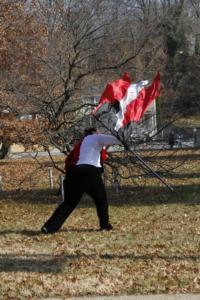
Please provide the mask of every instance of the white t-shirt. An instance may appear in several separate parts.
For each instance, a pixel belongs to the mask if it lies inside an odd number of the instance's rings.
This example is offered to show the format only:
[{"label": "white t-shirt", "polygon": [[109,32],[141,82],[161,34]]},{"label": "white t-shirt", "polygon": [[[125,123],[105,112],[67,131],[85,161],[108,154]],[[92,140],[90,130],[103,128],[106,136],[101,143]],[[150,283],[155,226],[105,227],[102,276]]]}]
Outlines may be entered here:
[{"label": "white t-shirt", "polygon": [[92,165],[96,167],[101,167],[100,158],[101,160],[101,151],[104,146],[107,146],[116,144],[120,144],[120,141],[115,137],[110,135],[100,134],[93,134],[85,137],[82,142],[80,149],[80,153],[79,158],[76,164],[77,165],[83,164],[87,164]]}]

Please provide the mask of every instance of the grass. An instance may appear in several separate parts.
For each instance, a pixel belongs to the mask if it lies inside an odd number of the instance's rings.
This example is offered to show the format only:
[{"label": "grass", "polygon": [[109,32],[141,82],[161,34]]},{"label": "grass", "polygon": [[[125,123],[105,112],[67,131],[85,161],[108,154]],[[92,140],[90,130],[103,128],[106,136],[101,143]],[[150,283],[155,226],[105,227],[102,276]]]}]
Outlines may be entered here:
[{"label": "grass", "polygon": [[[145,186],[136,188],[128,186],[116,193],[110,188],[108,194],[110,209],[110,218],[115,230],[111,232],[103,232],[99,231],[95,208],[91,200],[85,196],[78,207],[65,223],[62,229],[57,234],[45,236],[40,233],[40,228],[61,200],[47,189],[43,189],[39,183],[29,190],[26,184],[24,189],[16,190],[9,182],[5,182],[6,190],[0,194],[0,217],[1,221],[0,234],[0,297],[17,299],[47,297],[61,297],[96,295],[170,293],[200,293],[200,205],[200,168],[199,163],[200,151],[197,150],[193,158],[179,168],[169,181],[175,188],[175,193],[168,192],[163,186],[156,187],[155,180],[149,179]],[[0,169],[1,174],[11,174],[12,165],[5,167],[2,162]],[[14,161],[14,169],[18,171],[24,169],[25,163]],[[48,187],[48,183],[43,177],[43,181]]]},{"label": "grass", "polygon": [[175,120],[175,125],[181,127],[186,127],[191,128],[198,127],[196,128],[200,127],[200,122],[199,115],[194,116],[189,117],[185,118],[187,117],[183,118],[185,117],[179,118],[176,122]]}]

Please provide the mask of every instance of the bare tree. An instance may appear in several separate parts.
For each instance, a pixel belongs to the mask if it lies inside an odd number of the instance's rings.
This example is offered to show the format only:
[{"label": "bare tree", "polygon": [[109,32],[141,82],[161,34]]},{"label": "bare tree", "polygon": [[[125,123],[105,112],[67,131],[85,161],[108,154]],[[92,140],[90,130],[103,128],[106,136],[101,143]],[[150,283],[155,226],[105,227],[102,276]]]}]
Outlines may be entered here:
[{"label": "bare tree", "polygon": [[[81,135],[82,129],[90,120],[89,113],[95,104],[91,96],[100,95],[106,82],[114,79],[120,75],[124,70],[128,70],[134,81],[152,77],[157,69],[164,73],[163,79],[167,92],[162,97],[168,100],[170,91],[173,99],[181,98],[179,90],[183,86],[186,70],[179,70],[187,65],[181,61],[181,52],[183,48],[187,50],[187,42],[185,38],[187,34],[188,26],[184,0],[171,1],[163,0],[159,1],[153,0],[149,1],[141,0],[118,0],[114,1],[104,0],[62,0],[35,0],[26,3],[24,14],[26,18],[35,18],[40,29],[40,38],[36,37],[33,33],[23,38],[32,42],[39,41],[38,47],[33,49],[33,56],[31,62],[31,69],[27,68],[28,80],[24,73],[19,73],[8,80],[5,87],[18,96],[18,101],[22,101],[37,114],[45,121],[40,138],[36,141],[48,151],[52,145],[65,153],[69,152],[75,139]],[[130,163],[135,164],[134,159],[124,160],[124,166],[130,167]],[[116,166],[118,159],[111,161]],[[25,36],[21,32],[21,37]]]},{"label": "bare tree", "polygon": [[[151,20],[144,22],[144,16],[139,20],[137,13],[138,9],[136,1],[134,6],[132,1],[119,1],[117,6],[106,0],[97,1],[93,0],[87,1],[56,1],[46,2],[37,0],[35,3],[35,8],[38,18],[42,24],[46,24],[46,36],[45,40],[46,54],[42,57],[37,57],[38,61],[42,66],[40,74],[40,85],[29,89],[29,99],[32,99],[37,106],[40,113],[44,115],[49,121],[49,126],[46,132],[52,143],[63,140],[62,147],[68,142],[70,145],[74,128],[78,129],[82,126],[83,118],[83,108],[93,104],[83,102],[83,94],[94,94],[92,88],[102,85],[102,80],[107,81],[111,76],[112,78],[121,73],[124,68],[133,68],[134,72],[134,61],[144,60],[145,53],[145,49],[154,53],[156,45],[149,42],[154,34],[156,24]],[[145,64],[137,75],[142,76],[145,71]],[[100,93],[97,87],[96,93]]]}]

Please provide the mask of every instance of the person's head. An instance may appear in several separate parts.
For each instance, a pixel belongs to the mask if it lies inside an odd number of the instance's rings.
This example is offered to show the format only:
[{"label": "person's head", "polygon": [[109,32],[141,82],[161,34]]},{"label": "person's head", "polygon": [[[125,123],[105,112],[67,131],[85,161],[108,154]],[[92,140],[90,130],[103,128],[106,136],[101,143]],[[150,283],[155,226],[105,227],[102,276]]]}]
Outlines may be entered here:
[{"label": "person's head", "polygon": [[86,128],[84,132],[84,136],[93,135],[91,134],[98,133],[98,131],[96,127],[88,127],[90,128]]}]

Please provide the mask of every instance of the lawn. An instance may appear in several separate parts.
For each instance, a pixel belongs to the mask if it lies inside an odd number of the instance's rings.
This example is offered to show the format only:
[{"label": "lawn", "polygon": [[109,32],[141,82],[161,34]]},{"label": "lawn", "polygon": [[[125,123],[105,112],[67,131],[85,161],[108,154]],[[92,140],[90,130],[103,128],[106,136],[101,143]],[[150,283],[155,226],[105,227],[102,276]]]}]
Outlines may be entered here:
[{"label": "lawn", "polygon": [[[115,230],[111,232],[100,232],[93,202],[86,196],[58,233],[46,236],[40,233],[40,228],[61,200],[60,196],[55,195],[56,189],[52,192],[48,188],[48,169],[39,173],[31,172],[27,182],[23,177],[24,171],[32,168],[30,161],[0,161],[0,172],[4,179],[4,191],[0,193],[0,297],[17,299],[47,297],[61,297],[96,295],[168,293],[200,293],[200,163],[200,150],[190,151],[190,159],[178,168],[175,173],[166,179],[176,190],[172,193],[163,186],[156,184],[157,180],[149,178],[144,186],[125,186],[118,193],[109,187],[108,192],[110,207],[110,218]],[[180,154],[187,156],[188,152],[183,150]],[[178,155],[174,160],[173,165],[179,159]]]}]

